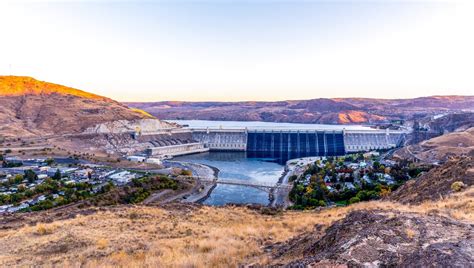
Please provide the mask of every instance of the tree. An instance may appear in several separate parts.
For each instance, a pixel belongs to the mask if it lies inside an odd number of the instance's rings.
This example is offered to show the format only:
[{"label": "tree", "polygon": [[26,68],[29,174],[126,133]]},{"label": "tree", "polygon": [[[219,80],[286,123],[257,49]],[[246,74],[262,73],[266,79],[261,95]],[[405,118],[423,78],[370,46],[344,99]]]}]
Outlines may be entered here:
[{"label": "tree", "polygon": [[61,170],[57,169],[53,177],[52,178],[52,179],[57,180],[61,180],[62,176],[60,171]]},{"label": "tree", "polygon": [[36,173],[33,170],[29,169],[31,170],[26,170],[24,173],[24,178],[28,180],[29,183],[31,183],[38,179],[38,177]]},{"label": "tree", "polygon": [[45,163],[49,166],[50,166],[54,163],[54,159],[50,158],[49,158],[45,160]]},{"label": "tree", "polygon": [[380,166],[380,163],[378,161],[374,161],[373,163],[373,167],[375,170],[379,170]]}]

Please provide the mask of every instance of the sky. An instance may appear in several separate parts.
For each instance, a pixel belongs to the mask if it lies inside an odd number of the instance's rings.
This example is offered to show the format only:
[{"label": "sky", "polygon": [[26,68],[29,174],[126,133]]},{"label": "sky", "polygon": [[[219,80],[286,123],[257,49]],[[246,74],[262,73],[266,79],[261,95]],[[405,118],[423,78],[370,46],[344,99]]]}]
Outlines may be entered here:
[{"label": "sky", "polygon": [[474,1],[271,1],[267,0],[243,1],[218,0],[208,1],[98,1],[0,1],[0,75],[22,75],[77,88],[123,101],[162,101],[166,100],[199,101],[285,100],[340,97],[404,98],[434,95],[474,95]]}]

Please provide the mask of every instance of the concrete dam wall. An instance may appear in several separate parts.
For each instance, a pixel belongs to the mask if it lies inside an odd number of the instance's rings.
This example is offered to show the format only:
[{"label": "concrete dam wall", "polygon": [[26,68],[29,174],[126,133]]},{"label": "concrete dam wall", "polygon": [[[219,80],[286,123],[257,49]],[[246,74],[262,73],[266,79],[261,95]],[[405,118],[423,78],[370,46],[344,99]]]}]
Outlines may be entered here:
[{"label": "concrete dam wall", "polygon": [[296,131],[280,132],[274,132],[256,131],[254,132],[248,132],[247,147],[247,151],[250,156],[257,157],[288,158],[286,159],[309,156],[333,156],[345,154],[343,132],[300,132]]},{"label": "concrete dam wall", "polygon": [[234,151],[246,151],[250,157],[260,157],[283,158],[288,159],[309,156],[337,156],[352,152],[358,152],[382,149],[388,149],[397,147],[401,145],[405,137],[405,133],[401,131],[379,130],[347,131],[342,131],[290,130],[258,130],[236,129],[193,129],[193,139],[204,144],[209,150]]}]

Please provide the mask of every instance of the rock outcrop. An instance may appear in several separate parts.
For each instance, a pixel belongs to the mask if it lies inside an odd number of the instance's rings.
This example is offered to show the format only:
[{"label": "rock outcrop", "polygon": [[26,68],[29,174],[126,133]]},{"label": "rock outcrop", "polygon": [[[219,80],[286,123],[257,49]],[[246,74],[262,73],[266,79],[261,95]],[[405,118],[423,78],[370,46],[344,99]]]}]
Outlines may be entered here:
[{"label": "rock outcrop", "polygon": [[[289,250],[284,255],[292,254],[296,256],[302,253],[303,257],[286,265],[293,267],[304,267],[308,266],[323,267],[434,267],[471,267],[474,261],[474,227],[470,224],[464,223],[440,216],[394,211],[372,211],[356,211],[349,214],[343,219],[335,223],[327,229],[325,235],[311,243],[306,243],[306,247],[296,252]],[[314,237],[314,234],[303,234],[301,238],[308,237]]]}]

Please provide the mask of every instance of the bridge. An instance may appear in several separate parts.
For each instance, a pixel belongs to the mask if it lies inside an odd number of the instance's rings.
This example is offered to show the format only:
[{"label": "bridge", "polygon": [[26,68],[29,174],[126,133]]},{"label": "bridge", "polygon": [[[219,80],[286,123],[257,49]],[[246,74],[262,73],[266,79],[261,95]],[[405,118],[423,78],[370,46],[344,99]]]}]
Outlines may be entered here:
[{"label": "bridge", "polygon": [[233,185],[244,186],[253,187],[270,193],[272,191],[277,188],[279,188],[291,190],[292,186],[293,185],[286,184],[266,182],[250,181],[246,180],[228,179],[222,180],[210,178],[206,178],[198,177],[201,181],[206,182],[211,182],[221,184]]}]

